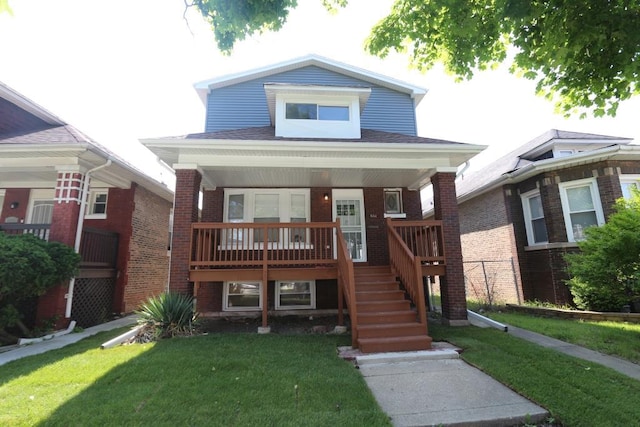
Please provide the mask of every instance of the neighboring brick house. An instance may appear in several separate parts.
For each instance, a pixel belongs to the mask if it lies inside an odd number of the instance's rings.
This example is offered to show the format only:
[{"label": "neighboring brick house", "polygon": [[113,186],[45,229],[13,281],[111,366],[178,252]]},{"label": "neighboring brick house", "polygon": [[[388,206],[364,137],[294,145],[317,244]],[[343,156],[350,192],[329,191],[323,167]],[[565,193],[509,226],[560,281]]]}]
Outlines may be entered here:
[{"label": "neighboring brick house", "polygon": [[[362,303],[364,286],[354,276],[401,276],[403,289],[382,291],[396,295],[406,291],[423,315],[424,300],[414,301],[422,291],[422,276],[444,274],[444,318],[451,323],[464,323],[467,319],[454,188],[455,169],[485,147],[418,137],[415,110],[427,91],[394,79],[317,56],[310,56],[196,84],[196,89],[206,107],[205,133],[141,141],[176,171],[177,180],[175,201],[170,282],[170,289],[195,295],[199,312],[213,316],[263,314],[263,328],[268,328],[267,313],[308,314],[341,312],[343,298],[351,313],[352,336],[365,336],[372,331],[352,326],[385,318],[416,318],[416,313],[402,313],[390,307],[355,319],[355,313],[373,310],[374,302]],[[420,189],[432,181],[436,189],[437,224],[421,221]],[[406,242],[424,246],[413,248],[413,263],[400,266],[402,256],[390,237],[396,229]],[[408,334],[408,321],[395,328],[395,335]],[[202,194],[202,211],[199,217],[199,195]],[[409,301],[401,301],[396,306],[409,306]],[[409,338],[389,338],[398,342]]]},{"label": "neighboring brick house", "polygon": [[167,186],[150,177],[21,94],[0,83],[0,231],[7,233],[32,233],[49,240],[59,241],[76,248],[83,257],[80,273],[71,282],[60,285],[30,304],[27,322],[32,324],[57,318],[60,327],[72,319],[84,327],[109,319],[113,313],[131,313],[145,299],[166,289],[168,276],[168,244],[169,222],[173,193]]},{"label": "neighboring brick house", "polygon": [[496,302],[518,303],[527,300],[537,300],[560,304],[571,303],[572,299],[565,282],[567,278],[564,254],[577,251],[577,242],[584,237],[584,229],[590,226],[603,224],[611,213],[615,200],[629,194],[629,186],[637,183],[640,178],[640,146],[630,145],[631,139],[556,130],[551,130],[475,172],[458,178],[457,185],[462,247],[467,279],[467,292],[470,296],[485,293],[484,298],[490,297]]}]

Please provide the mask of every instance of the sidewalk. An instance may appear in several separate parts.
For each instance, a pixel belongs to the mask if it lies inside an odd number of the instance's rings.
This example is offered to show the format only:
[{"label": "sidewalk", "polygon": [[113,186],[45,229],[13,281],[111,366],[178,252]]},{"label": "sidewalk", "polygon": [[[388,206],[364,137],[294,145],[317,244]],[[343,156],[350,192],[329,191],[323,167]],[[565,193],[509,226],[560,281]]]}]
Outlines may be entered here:
[{"label": "sidewalk", "polygon": [[16,346],[12,349],[8,351],[4,351],[0,353],[0,366],[17,359],[46,352],[47,351],[60,348],[79,341],[85,338],[96,334],[103,331],[113,330],[118,328],[136,324],[137,320],[137,316],[131,315],[110,322],[87,328],[80,332],[74,332],[47,340],[22,346]]}]

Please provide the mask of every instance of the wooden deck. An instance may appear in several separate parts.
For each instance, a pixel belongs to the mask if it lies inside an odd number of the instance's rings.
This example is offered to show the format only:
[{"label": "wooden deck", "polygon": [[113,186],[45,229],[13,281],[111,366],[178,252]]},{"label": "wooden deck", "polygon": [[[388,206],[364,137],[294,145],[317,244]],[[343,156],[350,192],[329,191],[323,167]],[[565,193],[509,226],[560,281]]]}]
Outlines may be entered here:
[{"label": "wooden deck", "polygon": [[[191,258],[189,267],[189,279],[197,285],[201,282],[256,281],[264,283],[277,280],[300,280],[337,279],[339,323],[343,325],[343,310],[346,304],[351,322],[352,345],[358,348],[358,321],[354,264],[351,260],[338,222],[319,222],[311,223],[192,223]],[[427,331],[423,276],[445,275],[445,262],[441,221],[393,221],[388,218],[386,225],[389,244],[389,266],[391,274],[399,278],[403,288],[415,306],[419,327]],[[262,314],[263,326],[267,327],[267,304],[263,305]],[[267,299],[267,286],[262,286],[263,300]],[[364,298],[360,292],[358,299]]]}]

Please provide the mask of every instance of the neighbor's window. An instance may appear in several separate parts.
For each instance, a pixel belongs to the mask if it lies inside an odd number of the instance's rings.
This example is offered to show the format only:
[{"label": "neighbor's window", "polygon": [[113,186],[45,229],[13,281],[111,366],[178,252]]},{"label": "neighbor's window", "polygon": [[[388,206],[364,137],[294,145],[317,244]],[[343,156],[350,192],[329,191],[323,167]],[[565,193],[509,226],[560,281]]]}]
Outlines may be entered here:
[{"label": "neighbor's window", "polygon": [[526,193],[522,195],[522,200],[528,244],[531,245],[539,244],[548,242],[548,237],[544,214],[541,197],[539,191],[535,190],[535,191]]},{"label": "neighbor's window", "polygon": [[262,301],[261,282],[226,282],[224,288],[224,300],[223,309],[231,311],[236,310],[258,310],[262,308]]},{"label": "neighbor's window", "polygon": [[287,309],[311,309],[315,308],[315,281],[280,281],[276,283],[276,309],[282,310]]},{"label": "neighbor's window", "polygon": [[106,218],[107,203],[108,197],[108,192],[104,190],[94,190],[96,191],[91,191],[87,215],[96,218]]},{"label": "neighbor's window", "polygon": [[286,103],[285,119],[310,120],[343,121],[349,121],[349,107],[347,106],[324,105],[304,103]]},{"label": "neighbor's window", "polygon": [[604,224],[604,217],[600,201],[600,198],[595,179],[588,179],[558,184],[559,188],[568,239],[570,241],[576,241],[585,239],[584,230],[589,227]]},{"label": "neighbor's window", "polygon": [[640,189],[640,175],[620,175],[620,183],[622,192],[624,198],[628,200],[631,198],[631,194],[632,188]]}]

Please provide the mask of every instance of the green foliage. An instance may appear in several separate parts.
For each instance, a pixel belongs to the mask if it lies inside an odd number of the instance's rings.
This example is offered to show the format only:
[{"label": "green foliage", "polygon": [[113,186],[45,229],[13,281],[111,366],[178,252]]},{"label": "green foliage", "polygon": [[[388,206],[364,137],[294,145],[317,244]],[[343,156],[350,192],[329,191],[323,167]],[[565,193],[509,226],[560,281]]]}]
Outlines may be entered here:
[{"label": "green foliage", "polygon": [[623,305],[640,302],[640,232],[640,193],[634,191],[631,199],[627,201],[622,199],[618,200],[615,207],[615,213],[610,216],[607,223],[600,227],[591,227],[586,230],[587,238],[579,243],[580,253],[567,255],[568,271],[572,278],[568,281],[575,303],[579,308],[600,311],[619,311]]},{"label": "green foliage", "polygon": [[12,9],[10,8],[8,0],[0,0],[0,14],[3,13],[7,13],[12,14]]},{"label": "green foliage", "polygon": [[73,249],[59,242],[46,242],[30,234],[14,235],[7,235],[0,232],[0,330],[5,327],[14,325],[21,317],[15,307],[16,303],[28,298],[42,295],[50,288],[68,280],[76,274],[80,261],[80,257]]},{"label": "green foliage", "polygon": [[156,328],[157,334],[161,337],[171,337],[192,332],[193,323],[197,318],[197,313],[194,313],[194,302],[191,296],[183,294],[166,292],[159,295],[151,297],[144,303],[136,313],[140,316],[139,323],[147,325]]},{"label": "green foliage", "polygon": [[589,110],[594,116],[615,115],[619,102],[639,93],[638,81],[640,76],[640,32],[635,30],[640,26],[640,5],[638,1],[579,2],[562,0],[435,0],[429,1],[397,0],[390,14],[375,26],[367,43],[367,51],[384,58],[391,50],[408,53],[414,66],[423,70],[429,69],[437,62],[443,62],[447,71],[461,79],[470,79],[475,71],[493,67],[507,59],[507,53],[515,49],[515,55],[510,66],[511,72],[529,79],[537,79],[537,92],[556,103],[557,110],[567,116],[578,113],[584,117]]},{"label": "green foliage", "polygon": [[243,40],[248,36],[267,31],[278,31],[286,21],[289,10],[297,7],[297,0],[194,0],[192,5],[196,7],[207,21],[213,28],[218,47],[223,53],[230,54],[235,42]]}]

